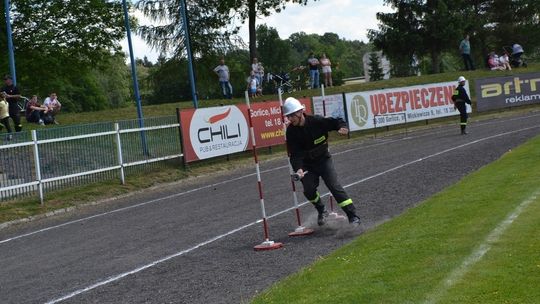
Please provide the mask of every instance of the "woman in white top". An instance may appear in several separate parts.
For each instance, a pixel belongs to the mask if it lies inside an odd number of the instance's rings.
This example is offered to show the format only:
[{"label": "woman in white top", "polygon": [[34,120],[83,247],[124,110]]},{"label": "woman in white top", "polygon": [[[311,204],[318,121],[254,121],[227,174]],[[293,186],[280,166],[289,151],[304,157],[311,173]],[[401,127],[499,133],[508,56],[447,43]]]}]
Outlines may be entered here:
[{"label": "woman in white top", "polygon": [[[8,139],[8,140],[12,138],[11,137],[12,130],[10,126],[9,121],[8,104],[6,100],[6,94],[5,92],[1,92],[0,99],[0,123],[5,126],[9,134]],[[0,128],[1,130],[1,126],[0,124]]]},{"label": "woman in white top", "polygon": [[327,58],[325,53],[323,53],[320,60],[320,64],[322,67],[322,72],[324,76],[324,80],[325,84],[326,87],[334,85],[332,83],[332,78],[331,74],[332,72],[331,67],[331,63],[329,59]]}]

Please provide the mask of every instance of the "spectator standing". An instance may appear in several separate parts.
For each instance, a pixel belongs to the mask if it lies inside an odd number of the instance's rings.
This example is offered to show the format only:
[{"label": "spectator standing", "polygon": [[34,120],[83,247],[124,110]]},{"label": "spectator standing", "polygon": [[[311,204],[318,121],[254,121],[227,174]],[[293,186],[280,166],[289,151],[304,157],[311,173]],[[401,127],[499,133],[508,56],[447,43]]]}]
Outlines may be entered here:
[{"label": "spectator standing", "polygon": [[331,62],[327,57],[325,53],[323,53],[320,60],[320,64],[322,68],[322,72],[324,77],[325,87],[333,86],[332,75]]},{"label": "spectator standing", "polygon": [[33,123],[37,123],[41,125],[44,125],[44,117],[48,114],[49,110],[46,106],[38,104],[38,100],[37,95],[33,95],[26,106],[25,112],[25,116],[27,121]]},{"label": "spectator standing", "polygon": [[220,87],[221,87],[224,98],[231,99],[232,99],[233,89],[231,83],[230,85],[229,76],[229,69],[227,65],[225,65],[225,61],[224,58],[222,58],[219,65],[215,68],[214,67],[214,72],[218,75]]},{"label": "spectator standing", "polygon": [[16,133],[22,131],[22,125],[20,119],[20,110],[18,106],[18,102],[21,96],[18,88],[13,84],[13,78],[9,75],[5,75],[4,80],[5,85],[1,91],[6,93],[5,97],[8,104],[9,111],[9,115],[13,121]]},{"label": "spectator standing", "polygon": [[258,81],[259,85],[262,85],[262,83],[264,75],[264,68],[262,64],[257,60],[259,59],[255,57],[253,60],[251,67],[251,69]]},{"label": "spectator standing", "polygon": [[0,123],[5,126],[9,135],[8,134],[8,139],[9,141],[12,137],[12,130],[10,126],[9,119],[9,106],[6,100],[6,95],[8,95],[4,92],[0,92]]},{"label": "spectator standing", "polygon": [[466,35],[464,39],[460,42],[459,49],[463,59],[464,60],[465,70],[475,70],[473,62],[471,57],[471,53],[470,40],[469,42],[470,36]]},{"label": "spectator standing", "polygon": [[258,92],[259,82],[257,77],[256,76],[254,71],[251,71],[251,74],[247,82],[247,89],[249,93],[249,96],[253,98],[258,96]]},{"label": "spectator standing", "polygon": [[44,101],[43,105],[48,108],[47,114],[49,114],[44,117],[45,123],[46,124],[52,123],[56,124],[59,124],[56,119],[56,116],[61,109],[62,106],[61,103],[58,101],[57,94],[53,92],[49,94],[49,96]]},{"label": "spectator standing", "polygon": [[319,67],[320,63],[318,59],[315,57],[313,52],[310,52],[309,57],[307,61],[309,69],[310,77],[310,87],[311,89],[318,88],[319,86]]},{"label": "spectator standing", "polygon": [[303,106],[296,98],[290,97],[285,100],[283,107],[284,115],[289,119],[289,124],[286,130],[286,143],[288,148],[291,166],[303,185],[304,195],[314,206],[318,213],[318,225],[324,225],[327,212],[317,190],[321,177],[325,184],[347,216],[350,223],[357,225],[361,222],[355,211],[355,207],[352,200],[338,181],[336,172],[328,148],[328,131],[337,131],[342,135],[348,134],[347,123],[340,118],[305,115]]},{"label": "spectator standing", "polygon": [[452,96],[452,100],[454,101],[454,107],[459,111],[460,115],[460,123],[461,135],[467,135],[466,129],[468,116],[466,109],[466,104],[471,105],[471,101],[464,87],[466,80],[464,76],[460,76],[458,79],[458,85],[454,92]]}]

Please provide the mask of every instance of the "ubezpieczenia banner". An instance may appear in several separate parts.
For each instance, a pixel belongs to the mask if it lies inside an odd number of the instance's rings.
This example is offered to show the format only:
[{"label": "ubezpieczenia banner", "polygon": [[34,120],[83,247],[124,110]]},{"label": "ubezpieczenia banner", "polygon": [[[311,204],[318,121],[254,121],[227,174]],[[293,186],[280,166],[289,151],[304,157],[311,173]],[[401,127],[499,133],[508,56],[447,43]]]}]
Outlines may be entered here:
[{"label": "ubezpieczenia banner", "polygon": [[511,76],[479,79],[475,80],[475,84],[477,99],[477,111],[484,111],[508,107],[512,107],[538,103],[540,103],[540,73],[529,73],[525,74],[519,74]]},{"label": "ubezpieczenia banner", "polygon": [[[450,116],[460,114],[454,107],[454,104],[451,98],[453,94],[457,84],[456,82],[445,82],[443,83],[438,83],[414,86],[382,90],[350,93],[345,95],[346,101],[348,122],[351,131],[361,130],[410,122]],[[470,97],[468,81],[465,85],[465,89]],[[467,112],[470,113],[473,109],[467,104]]]}]

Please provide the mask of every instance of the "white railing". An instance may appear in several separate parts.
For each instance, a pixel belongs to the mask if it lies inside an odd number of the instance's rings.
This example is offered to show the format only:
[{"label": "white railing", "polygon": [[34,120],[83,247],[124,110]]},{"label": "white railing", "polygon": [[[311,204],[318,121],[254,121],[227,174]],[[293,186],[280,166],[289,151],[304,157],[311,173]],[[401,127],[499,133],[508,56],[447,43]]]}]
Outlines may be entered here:
[{"label": "white railing", "polygon": [[[10,149],[18,149],[31,146],[33,157],[33,168],[32,181],[27,180],[13,185],[5,185],[0,179],[0,200],[11,196],[4,194],[12,190],[23,192],[38,191],[41,204],[44,204],[44,187],[47,183],[67,181],[87,176],[98,175],[105,172],[118,171],[121,184],[125,184],[125,168],[153,163],[166,160],[183,157],[183,153],[172,153],[166,150],[165,155],[151,157],[147,151],[151,149],[158,150],[165,143],[169,144],[169,150],[181,151],[178,133],[172,134],[158,134],[157,137],[161,137],[161,142],[153,143],[148,143],[147,139],[152,139],[145,132],[169,129],[179,129],[178,123],[138,128],[120,129],[119,123],[115,123],[113,131],[100,132],[94,133],[50,139],[38,139],[38,134],[35,129],[31,131],[32,141],[4,145],[0,145],[0,153],[4,153]],[[86,139],[100,139],[100,145],[113,145],[116,153],[117,164],[79,172],[44,178],[42,175],[42,157],[56,157],[60,158],[64,156],[51,153],[40,153],[40,147],[47,145],[74,142],[66,147],[61,146],[57,147],[65,155],[80,153],[80,151],[73,152],[69,150],[75,150],[80,147],[77,142]],[[144,159],[127,162],[124,161],[122,134],[136,133],[141,132],[142,146],[144,151]],[[10,168],[2,168],[4,175],[9,174]],[[48,163],[56,163],[57,159],[55,160],[47,159]],[[20,170],[15,164],[10,170]],[[98,161],[99,162],[100,155],[97,155]],[[109,139],[114,138],[114,143]],[[20,182],[20,178],[15,180]],[[92,150],[87,153],[91,154]]]}]

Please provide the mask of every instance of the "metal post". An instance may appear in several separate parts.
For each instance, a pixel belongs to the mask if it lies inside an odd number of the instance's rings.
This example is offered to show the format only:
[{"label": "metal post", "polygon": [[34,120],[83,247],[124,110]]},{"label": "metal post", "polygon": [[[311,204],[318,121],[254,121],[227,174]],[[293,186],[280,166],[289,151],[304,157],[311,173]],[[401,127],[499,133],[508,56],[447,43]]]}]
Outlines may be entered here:
[{"label": "metal post", "polygon": [[180,0],[181,8],[181,14],[184,22],[183,23],[184,35],[185,43],[188,59],[188,68],[191,88],[194,108],[198,108],[198,101],[196,88],[195,83],[194,71],[193,66],[193,61],[190,42],[188,18],[187,17],[187,8],[185,0]]},{"label": "metal post", "polygon": [[34,156],[36,179],[38,182],[38,187],[40,200],[40,204],[43,205],[44,203],[44,198],[43,189],[42,178],[40,169],[39,152],[37,138],[37,134],[36,130],[32,130],[31,132],[33,144]]},{"label": "metal post", "polygon": [[[141,129],[144,128],[143,114],[142,109],[139,89],[137,77],[136,64],[133,51],[130,26],[129,21],[129,17],[127,5],[126,0],[123,0],[124,19],[125,23],[126,33],[128,41],[128,46],[129,50],[131,67],[131,71],[134,89],[135,98],[136,102],[139,126]],[[144,155],[148,155],[147,145],[144,130],[141,130],[141,138],[143,149]]]},{"label": "metal post", "polygon": [[120,167],[120,176],[122,185],[126,184],[125,183],[125,177],[123,161],[122,150],[120,132],[120,128],[118,123],[115,123],[116,138],[117,148],[118,160]]},{"label": "metal post", "polygon": [[272,250],[280,248],[284,245],[279,242],[274,242],[269,239],[269,235],[267,219],[265,208],[263,193],[261,176],[257,153],[256,139],[255,137],[252,119],[252,111],[249,99],[248,93],[249,92],[245,91],[245,95],[247,107],[248,107],[247,111],[248,119],[250,130],[250,134],[252,143],[252,147],[255,165],[257,178],[257,182],[261,209],[263,225],[264,235],[264,240],[261,244],[254,246],[254,250],[258,251],[267,250]]},{"label": "metal post", "polygon": [[4,0],[5,15],[6,25],[6,32],[8,48],[10,71],[12,77],[13,83],[16,87],[17,84],[16,71],[15,65],[14,50],[12,38],[12,32],[10,14],[10,1],[8,0]]}]

